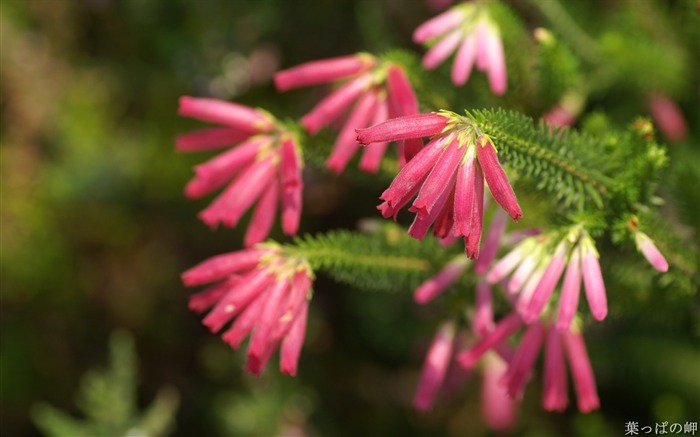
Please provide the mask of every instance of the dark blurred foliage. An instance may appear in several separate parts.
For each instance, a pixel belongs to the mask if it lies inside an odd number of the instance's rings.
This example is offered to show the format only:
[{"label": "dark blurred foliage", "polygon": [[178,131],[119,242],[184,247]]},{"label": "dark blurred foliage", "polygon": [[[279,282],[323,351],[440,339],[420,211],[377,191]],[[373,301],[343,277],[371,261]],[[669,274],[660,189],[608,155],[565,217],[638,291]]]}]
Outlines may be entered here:
[{"label": "dark blurred foliage", "polygon": [[[480,419],[477,377],[464,390],[426,415],[409,407],[424,352],[440,314],[413,305],[410,294],[362,293],[319,276],[298,378],[281,377],[271,364],[261,379],[242,373],[243,354],[234,352],[199,324],[199,317],[187,311],[187,295],[178,274],[208,256],[240,248],[245,223],[238,229],[212,232],[195,217],[209,200],[186,201],[180,192],[200,156],[173,153],[173,137],[201,125],[175,116],[179,95],[213,96],[265,108],[280,116],[295,117],[305,112],[320,94],[318,89],[295,91],[280,99],[269,81],[274,70],[315,59],[362,51],[380,52],[395,46],[416,49],[409,41],[412,30],[433,13],[420,1],[390,0],[258,0],[4,0],[0,5],[2,76],[0,83],[2,202],[0,329],[1,354],[0,432],[8,436],[38,435],[28,416],[32,406],[43,401],[81,417],[73,399],[85,370],[107,364],[109,334],[118,327],[132,332],[140,359],[139,408],[145,408],[162,386],[174,385],[181,397],[174,435],[490,435]],[[661,309],[651,298],[620,319],[589,330],[587,338],[601,393],[602,411],[583,416],[571,408],[561,416],[541,411],[538,376],[529,386],[521,410],[517,435],[623,435],[624,422],[700,421],[700,362],[698,304],[674,295]],[[311,233],[339,227],[353,228],[360,217],[375,216],[377,189],[320,171],[308,173],[303,229]],[[678,200],[665,207],[682,209],[676,227],[688,237],[699,228],[682,217],[698,217],[698,97],[685,97],[681,106],[690,116],[691,138],[670,151],[672,162],[664,189]],[[581,18],[596,24],[596,14],[614,14],[613,2],[576,2]],[[624,120],[646,111],[637,100],[614,106],[613,120]],[[628,93],[592,96],[591,109],[602,111]],[[537,13],[520,2],[512,3],[527,21],[539,21]],[[640,294],[654,292],[649,275],[642,275]],[[683,79],[698,80],[695,57]],[[691,50],[700,47],[697,40],[687,42]],[[278,229],[270,237],[283,239]]]}]

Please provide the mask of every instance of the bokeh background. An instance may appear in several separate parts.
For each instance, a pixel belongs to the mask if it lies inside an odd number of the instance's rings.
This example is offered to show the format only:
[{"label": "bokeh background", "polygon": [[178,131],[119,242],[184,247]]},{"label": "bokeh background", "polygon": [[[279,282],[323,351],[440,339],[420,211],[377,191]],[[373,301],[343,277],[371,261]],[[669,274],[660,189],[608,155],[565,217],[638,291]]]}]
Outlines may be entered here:
[{"label": "bokeh background", "polygon": [[[173,149],[174,136],[202,125],[176,116],[179,95],[210,96],[262,107],[291,118],[303,114],[323,91],[314,89],[279,97],[270,83],[273,72],[302,62],[365,50],[375,52],[398,46],[421,52],[409,41],[413,28],[436,12],[421,1],[393,0],[206,0],[3,0],[0,4],[2,78],[0,82],[2,209],[0,341],[1,351],[0,433],[4,436],[32,436],[41,433],[34,422],[49,403],[78,419],[85,417],[75,398],[87,370],[109,367],[109,338],[117,328],[132,334],[139,359],[135,408],[146,408],[162,387],[168,387],[175,423],[167,429],[174,435],[350,435],[490,435],[479,416],[478,377],[467,381],[463,389],[425,415],[409,406],[424,354],[440,316],[412,304],[410,290],[401,294],[362,293],[319,275],[298,378],[282,377],[272,365],[260,379],[243,373],[243,354],[232,351],[200,324],[198,316],[187,311],[187,291],[179,281],[179,272],[210,256],[239,248],[243,229],[211,231],[195,217],[209,200],[188,201],[181,191],[202,155],[176,154]],[[561,435],[624,435],[624,422],[700,422],[700,359],[697,293],[650,298],[664,288],[649,279],[640,293],[647,298],[638,308],[586,332],[603,406],[601,411],[584,416],[571,408],[563,414],[547,414],[540,409],[539,377],[528,387],[514,434],[526,436]],[[665,190],[683,210],[669,219],[687,244],[697,245],[698,181],[698,52],[683,71],[680,101],[692,131],[684,142],[673,145]],[[333,177],[323,170],[307,170],[303,230],[313,233],[339,227],[354,228],[360,218],[377,215],[373,206],[382,186]],[[622,117],[648,112],[624,93],[594,96],[593,106],[602,111],[611,105]],[[636,2],[598,1],[586,6],[590,23]],[[523,2],[511,2],[527,22],[539,20]],[[671,21],[688,2],[672,1],[666,5]],[[700,46],[697,39],[683,42],[690,54]]]}]

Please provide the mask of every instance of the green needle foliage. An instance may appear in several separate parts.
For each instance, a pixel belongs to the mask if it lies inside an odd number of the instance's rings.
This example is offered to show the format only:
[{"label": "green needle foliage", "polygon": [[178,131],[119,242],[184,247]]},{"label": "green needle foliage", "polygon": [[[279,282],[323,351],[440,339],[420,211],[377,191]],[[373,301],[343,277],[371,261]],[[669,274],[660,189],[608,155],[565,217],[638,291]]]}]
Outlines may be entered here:
[{"label": "green needle foliage", "polygon": [[174,416],[179,404],[179,396],[173,388],[167,387],[161,390],[151,404],[143,412],[139,412],[137,401],[137,385],[138,379],[137,360],[133,340],[127,332],[120,331],[113,333],[110,343],[110,368],[105,371],[90,371],[83,378],[76,403],[85,416],[84,420],[75,419],[70,415],[47,404],[39,404],[34,407],[32,414],[35,423],[45,435],[59,437],[71,436],[80,437],[109,436],[134,436],[155,437],[168,435],[174,424]]}]

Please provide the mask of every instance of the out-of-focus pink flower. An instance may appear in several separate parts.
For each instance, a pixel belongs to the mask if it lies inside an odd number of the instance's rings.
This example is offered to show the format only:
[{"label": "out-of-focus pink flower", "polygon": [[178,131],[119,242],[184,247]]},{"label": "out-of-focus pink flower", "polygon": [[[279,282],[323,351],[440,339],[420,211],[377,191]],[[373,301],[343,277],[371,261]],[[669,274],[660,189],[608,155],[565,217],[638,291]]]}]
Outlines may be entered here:
[{"label": "out-of-focus pink flower", "polygon": [[306,261],[284,253],[281,247],[275,244],[266,243],[257,245],[250,249],[215,256],[184,272],[181,277],[185,285],[192,286],[215,283],[204,290],[192,296],[189,305],[192,310],[201,313],[210,309],[202,323],[215,333],[233,320],[229,328],[222,334],[222,338],[236,350],[246,336],[250,336],[245,370],[259,375],[281,341],[280,367],[282,372],[294,376],[304,336],[313,276],[312,270]]},{"label": "out-of-focus pink flower", "polygon": [[494,265],[485,278],[492,284],[502,281],[506,276],[511,275],[507,285],[508,292],[513,296],[518,295],[517,309],[526,323],[531,323],[537,319],[548,304],[568,262],[567,272],[561,290],[557,326],[562,330],[568,329],[576,313],[582,277],[591,313],[596,320],[603,320],[607,314],[607,302],[605,288],[594,242],[587,232],[577,226],[554,248],[551,236],[542,236],[530,237],[523,240],[510,252]]},{"label": "out-of-focus pink flower", "polygon": [[458,86],[464,85],[468,80],[474,65],[480,70],[487,72],[490,88],[495,95],[502,95],[507,89],[507,77],[504,51],[498,26],[490,16],[486,2],[460,3],[420,25],[414,32],[413,37],[414,42],[421,44],[434,43],[423,58],[423,66],[427,69],[434,69],[448,58],[452,53],[456,52],[452,70],[452,82]]},{"label": "out-of-focus pink flower", "polygon": [[543,121],[554,127],[562,127],[571,126],[578,118],[585,105],[585,98],[579,91],[572,91],[565,94],[557,104],[549,111],[542,116]]},{"label": "out-of-focus pink flower", "polygon": [[184,192],[188,198],[199,198],[227,184],[227,188],[200,214],[200,218],[214,229],[219,223],[229,227],[235,227],[243,215],[257,202],[250,224],[244,239],[244,244],[249,247],[264,240],[270,232],[279,203],[282,209],[282,229],[288,235],[296,234],[300,220],[303,183],[301,179],[302,160],[298,145],[293,135],[269,114],[261,110],[219,100],[181,97],[179,109],[180,115],[223,124],[229,127],[208,129],[179,136],[176,142],[177,150],[204,150],[231,145],[235,146],[194,168],[196,175],[187,185]]},{"label": "out-of-focus pink flower", "polygon": [[674,142],[683,140],[687,134],[687,124],[684,115],[676,103],[663,94],[655,93],[649,97],[649,107],[654,121],[661,131],[669,140]]},{"label": "out-of-focus pink flower", "polygon": [[[301,123],[311,135],[339,119],[344,112],[352,107],[350,114],[343,124],[326,164],[328,168],[337,173],[341,173],[358,150],[354,129],[380,123],[390,117],[415,114],[419,111],[417,99],[403,68],[396,63],[381,60],[365,53],[310,62],[275,73],[275,84],[278,90],[284,91],[296,88],[338,81],[343,84],[323,99],[309,112],[302,117]],[[381,143],[365,150],[360,165],[362,171],[377,172],[386,147],[386,143]],[[411,159],[422,147],[420,140],[399,140],[400,161],[402,164]]]},{"label": "out-of-focus pink flower", "polygon": [[501,432],[508,432],[512,430],[516,424],[517,418],[518,402],[507,394],[506,388],[500,382],[507,369],[507,363],[497,354],[491,353],[487,353],[484,358],[482,367],[481,404],[481,413],[485,422],[490,429]]},{"label": "out-of-focus pink flower", "polygon": [[456,281],[463,273],[469,265],[469,259],[463,256],[459,256],[446,265],[438,274],[430,278],[424,282],[415,290],[414,299],[418,304],[424,304],[431,301]]},{"label": "out-of-focus pink flower", "polygon": [[[574,330],[561,331],[550,325],[537,321],[528,326],[514,354],[508,360],[508,369],[499,379],[500,384],[512,399],[518,400],[522,398],[523,392],[544,341],[545,345],[543,407],[550,411],[563,411],[568,405],[564,351],[566,352],[578,400],[579,411],[586,413],[599,408],[599,403],[592,369],[581,334]],[[524,325],[517,312],[512,312],[498,323],[494,330],[484,336],[467,350],[460,353],[457,359],[467,370],[472,369],[480,358],[491,350],[498,350],[509,337],[513,335]]]},{"label": "out-of-focus pink flower", "polygon": [[408,211],[417,213],[408,233],[414,238],[423,239],[434,222],[434,234],[442,239],[451,236],[463,237],[465,241],[465,251],[470,258],[477,258],[483,225],[484,178],[496,202],[516,221],[522,216],[522,212],[505,173],[499,163],[494,145],[488,137],[478,131],[471,120],[447,111],[436,113],[422,114],[391,119],[367,129],[359,129],[357,140],[364,145],[380,142],[434,135],[433,139],[401,170],[389,187],[379,198],[385,201],[378,207],[385,218],[395,216],[415,195],[416,197]]},{"label": "out-of-focus pink flower", "polygon": [[428,410],[433,404],[437,393],[442,384],[448,369],[451,360],[456,330],[456,324],[450,321],[443,324],[436,334],[426,356],[417,390],[414,397],[413,404],[415,408],[424,411]]},{"label": "out-of-focus pink flower", "polygon": [[636,231],[634,234],[637,247],[642,253],[649,263],[656,269],[661,272],[666,272],[668,269],[668,264],[666,260],[650,238],[644,233],[640,231]]}]

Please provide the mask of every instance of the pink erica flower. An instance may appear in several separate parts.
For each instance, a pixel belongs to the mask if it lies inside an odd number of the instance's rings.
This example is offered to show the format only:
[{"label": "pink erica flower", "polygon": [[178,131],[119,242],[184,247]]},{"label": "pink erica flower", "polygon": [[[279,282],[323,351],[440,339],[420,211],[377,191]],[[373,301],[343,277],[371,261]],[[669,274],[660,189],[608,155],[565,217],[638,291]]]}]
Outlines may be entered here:
[{"label": "pink erica flower", "polygon": [[[342,127],[326,163],[327,167],[336,173],[342,172],[359,148],[355,140],[355,129],[380,123],[390,117],[414,114],[418,112],[417,99],[403,68],[396,63],[380,60],[369,54],[360,54],[310,62],[275,73],[275,84],[278,90],[284,91],[296,88],[333,82],[342,83],[339,87],[322,100],[309,112],[302,117],[301,123],[310,134],[315,134],[322,128],[328,126],[349,110],[349,114]],[[359,167],[366,172],[377,172],[388,143],[382,142],[364,150]],[[420,140],[399,141],[400,159],[402,163],[412,158],[422,147]]]},{"label": "pink erica flower", "polygon": [[594,376],[582,334],[572,331],[564,333],[564,342],[569,365],[571,372],[577,397],[578,408],[582,413],[587,413],[600,408],[600,404],[597,392]]},{"label": "pink erica flower", "polygon": [[446,111],[424,114],[394,118],[367,129],[359,129],[357,140],[363,145],[393,140],[433,136],[432,140],[410,161],[401,170],[389,187],[380,197],[384,202],[378,207],[385,218],[394,216],[415,196],[409,211],[417,214],[408,232],[413,237],[422,240],[435,222],[434,234],[441,238],[452,236],[463,237],[468,257],[477,259],[483,225],[484,179],[488,185],[496,202],[516,221],[522,216],[522,212],[505,173],[499,163],[495,147],[489,138],[481,132],[471,119]]},{"label": "pink erica flower", "polygon": [[543,392],[543,406],[545,410],[562,412],[567,408],[568,404],[567,381],[566,366],[564,358],[564,349],[562,338],[562,333],[557,329],[549,329],[547,334],[545,346],[544,369]]},{"label": "pink erica flower", "polygon": [[423,66],[427,69],[433,69],[442,63],[452,54],[456,52],[452,70],[452,82],[458,86],[464,85],[468,80],[474,65],[480,70],[486,72],[491,90],[495,95],[502,95],[507,89],[507,78],[504,52],[498,26],[489,15],[487,2],[472,2],[459,4],[420,25],[414,32],[413,37],[414,42],[421,44],[434,43],[423,58]]},{"label": "pink erica flower", "polygon": [[303,164],[297,143],[293,135],[270,115],[264,111],[232,103],[209,99],[181,97],[179,109],[180,115],[223,124],[228,127],[209,129],[179,136],[176,142],[177,150],[204,150],[232,145],[230,149],[195,167],[196,176],[186,185],[185,194],[191,198],[200,198],[228,184],[227,188],[200,214],[200,218],[213,229],[220,223],[228,227],[235,227],[243,215],[257,202],[243,243],[248,247],[266,239],[271,229],[279,204],[282,210],[282,228],[286,235],[296,234],[300,218],[302,188],[301,171]]},{"label": "pink erica flower", "polygon": [[495,431],[506,432],[512,431],[517,421],[517,416],[518,402],[508,395],[506,389],[500,382],[507,369],[507,364],[502,357],[493,353],[487,353],[484,358],[482,367],[481,404],[481,413],[482,417],[489,428]]},{"label": "pink erica flower", "polygon": [[568,329],[576,314],[582,279],[586,290],[586,294],[593,317],[597,320],[603,320],[607,313],[607,302],[604,285],[594,241],[584,230],[576,226],[554,247],[553,236],[539,236],[526,238],[519,243],[490,270],[486,277],[491,284],[496,283],[511,275],[505,287],[513,298],[517,295],[517,309],[526,323],[533,323],[546,309],[566,269],[559,297],[559,312],[557,322],[557,328],[563,331]]},{"label": "pink erica flower", "polygon": [[281,342],[280,368],[282,372],[294,376],[304,336],[313,274],[306,261],[284,253],[279,245],[271,244],[259,244],[250,249],[216,256],[182,273],[182,281],[188,286],[211,284],[208,288],[190,297],[189,305],[192,310],[200,313],[210,310],[202,322],[214,333],[218,332],[231,322],[230,326],[223,332],[222,337],[232,348],[237,349],[246,336],[250,336],[247,354],[249,359],[244,370],[259,375]]},{"label": "pink erica flower", "polygon": [[634,234],[636,244],[638,249],[652,266],[660,272],[666,272],[668,269],[668,264],[666,260],[650,238],[644,233],[640,231],[636,231]]},{"label": "pink erica flower", "polygon": [[424,282],[415,290],[414,299],[417,303],[422,304],[429,302],[439,295],[447,288],[457,281],[469,265],[469,260],[463,256],[458,256],[444,267],[438,274],[430,278]]},{"label": "pink erica flower", "polygon": [[428,410],[433,405],[436,395],[442,384],[448,369],[452,356],[453,349],[456,330],[456,324],[453,322],[445,322],[439,329],[434,338],[426,356],[417,390],[414,397],[413,404],[415,408],[424,411]]},{"label": "pink erica flower", "polygon": [[655,93],[649,97],[649,105],[652,117],[659,129],[670,141],[675,142],[683,140],[687,135],[687,124],[682,112],[676,103],[663,94]]}]

